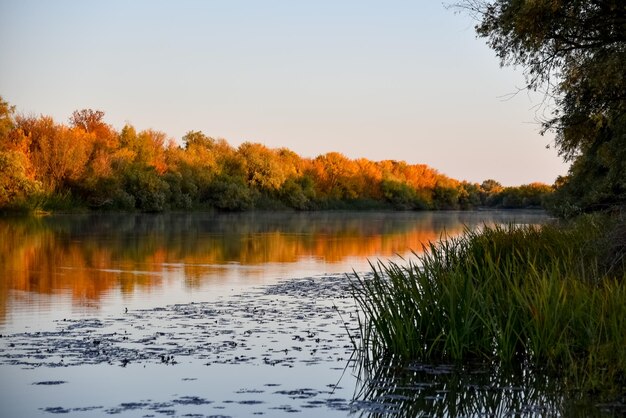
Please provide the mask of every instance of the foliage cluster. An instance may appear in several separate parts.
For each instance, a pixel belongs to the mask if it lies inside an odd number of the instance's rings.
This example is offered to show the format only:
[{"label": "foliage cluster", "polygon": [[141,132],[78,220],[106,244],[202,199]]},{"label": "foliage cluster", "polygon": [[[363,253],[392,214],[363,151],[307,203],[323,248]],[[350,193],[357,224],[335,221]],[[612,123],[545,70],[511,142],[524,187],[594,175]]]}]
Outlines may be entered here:
[{"label": "foliage cluster", "polygon": [[556,148],[565,159],[572,162],[569,175],[561,179],[553,207],[559,215],[568,217],[583,213],[612,209],[626,205],[626,3],[620,0],[533,0],[463,0],[457,5],[477,18],[476,31],[480,37],[484,37],[504,65],[522,66],[525,70],[527,87],[533,90],[542,89],[545,93],[546,102],[553,105],[549,116],[542,118],[543,129],[554,131]]},{"label": "foliage cluster", "polygon": [[212,208],[231,211],[291,208],[298,210],[389,208],[405,210],[426,209],[465,209],[481,206],[504,207],[522,207],[539,206],[551,188],[542,184],[532,184],[514,188],[503,188],[499,183],[489,180],[480,185],[452,179],[425,165],[413,165],[396,161],[352,160],[337,152],[330,152],[313,159],[304,158],[287,149],[270,149],[261,144],[246,142],[235,149],[222,139],[215,139],[196,131],[189,131],[182,139],[183,145],[179,146],[164,133],[149,129],[138,132],[132,125],[126,125],[118,132],[104,121],[104,112],[87,109],[74,112],[67,125],[55,123],[51,117],[16,116],[13,108],[0,98],[0,208],[29,208],[60,209],[85,208],[158,212],[170,209]]},{"label": "foliage cluster", "polygon": [[624,222],[595,216],[583,218],[568,226],[556,225],[489,228],[430,245],[416,261],[404,266],[392,263],[377,265],[370,280],[355,275],[353,282],[354,295],[361,310],[361,343],[365,357],[371,359],[391,358],[405,360],[466,362],[476,360],[558,374],[565,377],[573,386],[589,389],[603,388],[607,384],[616,384],[612,389],[623,390],[626,380],[626,239],[616,246],[616,232],[623,229]]}]

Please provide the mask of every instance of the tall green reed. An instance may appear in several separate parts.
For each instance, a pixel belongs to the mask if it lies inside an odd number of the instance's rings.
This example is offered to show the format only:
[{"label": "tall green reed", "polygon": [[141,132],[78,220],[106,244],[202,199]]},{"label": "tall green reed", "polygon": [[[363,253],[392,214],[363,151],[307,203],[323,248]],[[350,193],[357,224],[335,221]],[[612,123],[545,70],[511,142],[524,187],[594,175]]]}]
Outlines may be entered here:
[{"label": "tall green reed", "polygon": [[604,385],[607,380],[624,382],[626,373],[626,277],[622,271],[604,265],[602,258],[604,237],[614,224],[602,218],[588,217],[570,225],[487,227],[480,231],[466,231],[463,236],[431,244],[405,266],[391,262],[372,265],[373,274],[367,278],[354,274],[352,281],[353,294],[361,311],[361,352],[367,361],[390,357],[399,360],[442,361],[462,362],[480,360],[511,366],[521,365],[567,376],[574,384],[592,388]]}]

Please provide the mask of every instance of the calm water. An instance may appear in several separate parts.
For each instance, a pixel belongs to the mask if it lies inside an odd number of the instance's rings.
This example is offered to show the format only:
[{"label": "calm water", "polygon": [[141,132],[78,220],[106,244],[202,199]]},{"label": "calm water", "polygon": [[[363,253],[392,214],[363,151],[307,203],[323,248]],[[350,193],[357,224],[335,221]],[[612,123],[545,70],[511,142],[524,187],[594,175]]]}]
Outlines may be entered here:
[{"label": "calm water", "polygon": [[[522,416],[566,416],[569,407],[547,382],[528,383],[529,375],[508,378],[488,370],[473,372],[469,381],[445,366],[414,365],[398,370],[391,366],[363,372],[355,360],[348,333],[358,333],[354,303],[349,296],[344,272],[368,272],[369,261],[409,258],[426,243],[486,224],[541,223],[548,219],[540,212],[484,212],[392,213],[290,213],[119,215],[69,215],[0,221],[0,417],[24,417],[66,414],[78,417],[119,416],[269,416],[315,417],[324,416],[478,416],[503,416],[510,412]],[[579,408],[584,416],[605,416]]]},{"label": "calm water", "polygon": [[23,219],[0,219],[0,332],[47,325],[51,320],[73,316],[95,316],[122,312],[125,308],[133,309],[209,300],[217,295],[236,294],[253,286],[275,283],[282,279],[369,270],[369,261],[411,257],[411,250],[419,251],[422,245],[439,239],[443,234],[454,235],[461,233],[465,227],[474,228],[487,223],[537,223],[547,219],[541,212],[483,212],[355,213],[349,212],[327,213],[164,214],[62,215]]}]

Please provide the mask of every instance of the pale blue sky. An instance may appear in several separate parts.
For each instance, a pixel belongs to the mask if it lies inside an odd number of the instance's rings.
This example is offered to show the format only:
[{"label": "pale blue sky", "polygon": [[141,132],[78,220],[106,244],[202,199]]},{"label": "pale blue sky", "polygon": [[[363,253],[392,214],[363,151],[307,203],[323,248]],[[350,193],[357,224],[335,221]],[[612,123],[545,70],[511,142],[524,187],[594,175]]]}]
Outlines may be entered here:
[{"label": "pale blue sky", "polygon": [[128,121],[138,129],[155,128],[178,140],[189,130],[200,130],[209,136],[226,138],[234,147],[245,141],[259,142],[271,147],[287,147],[308,158],[336,150],[351,158],[390,159],[427,164],[450,176],[478,182],[491,177],[509,186],[537,181],[551,183],[568,169],[554,151],[544,147],[553,141],[551,136],[539,137],[535,111],[542,98],[522,93],[507,101],[502,98],[524,84],[521,69],[501,68],[494,54],[475,35],[471,19],[448,10],[438,1],[249,0],[197,1],[114,0],[100,1],[78,0],[0,0],[0,95],[24,113],[52,115],[58,122],[66,122],[73,110],[89,107],[106,111],[106,120],[119,130]]}]

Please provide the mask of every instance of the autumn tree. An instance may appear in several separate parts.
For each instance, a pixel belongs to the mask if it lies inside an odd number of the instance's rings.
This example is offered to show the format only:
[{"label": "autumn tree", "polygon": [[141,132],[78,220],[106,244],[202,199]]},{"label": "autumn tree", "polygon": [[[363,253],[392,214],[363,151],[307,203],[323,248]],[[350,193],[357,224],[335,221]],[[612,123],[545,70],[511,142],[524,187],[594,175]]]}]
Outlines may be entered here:
[{"label": "autumn tree", "polygon": [[276,149],[278,160],[285,178],[278,192],[278,197],[282,203],[291,208],[298,210],[309,210],[315,207],[316,196],[315,186],[311,172],[312,163],[310,159],[306,159],[301,157],[296,153],[286,148]]},{"label": "autumn tree", "polygon": [[21,131],[17,130],[14,117],[15,108],[9,104],[0,97],[0,208],[26,206],[27,200],[40,191],[42,185],[34,179],[34,174],[28,156],[27,140]]},{"label": "autumn tree", "polygon": [[381,188],[381,182],[383,178],[381,170],[377,163],[365,158],[360,158],[355,161],[359,175],[356,180],[359,193],[362,197],[373,199],[382,199],[383,195]]},{"label": "autumn tree", "polygon": [[35,158],[39,163],[40,168],[41,180],[51,185],[53,189],[60,190],[68,187],[70,182],[76,182],[82,175],[89,157],[91,139],[89,134],[81,130],[64,126],[58,126],[54,136],[41,138],[38,151],[35,155]]},{"label": "autumn tree", "polygon": [[480,185],[464,181],[459,186],[460,190],[458,200],[459,198],[459,206],[463,209],[472,209],[482,205],[480,190],[481,192]]},{"label": "autumn tree", "polygon": [[15,106],[12,106],[7,102],[0,96],[0,142],[5,143],[8,138],[10,133],[14,128],[14,118]]},{"label": "autumn tree", "polygon": [[119,148],[119,134],[108,124],[104,120],[105,113],[103,111],[90,109],[75,110],[69,120],[72,127],[82,130],[91,135],[92,144],[85,172],[88,182],[96,181],[100,178],[112,176],[112,165],[115,151]]},{"label": "autumn tree", "polygon": [[216,140],[199,131],[188,131],[182,139],[183,143],[183,147],[175,147],[169,150],[168,155],[168,164],[170,173],[175,172],[181,175],[181,192],[187,194],[193,201],[197,201],[201,196],[206,195],[212,181],[218,173],[218,148]]},{"label": "autumn tree", "polygon": [[[31,144],[29,138],[19,126],[15,113],[15,106],[12,106],[0,96],[0,150],[5,151],[15,151],[24,154],[27,160],[29,159],[30,147]],[[32,173],[32,169],[28,166],[28,170]]]},{"label": "autumn tree", "polygon": [[286,178],[299,178],[306,170],[309,162],[301,157],[296,153],[286,148],[281,148],[275,151],[279,161],[279,163]]},{"label": "autumn tree", "polygon": [[555,131],[555,145],[560,154],[572,164],[568,180],[561,189],[560,201],[571,209],[569,215],[584,211],[602,210],[626,204],[626,97],[626,3],[621,0],[582,0],[564,1],[542,0],[531,1],[515,0],[465,0],[457,6],[471,13],[478,21],[476,28],[479,37],[483,37],[501,60],[502,65],[513,65],[525,68],[527,87],[533,90],[542,89],[555,105],[552,115],[543,121],[543,129]]},{"label": "autumn tree", "polygon": [[459,186],[459,182],[446,178],[440,178],[437,182],[433,190],[432,201],[433,208],[441,210],[459,209],[459,199],[462,190]]},{"label": "autumn tree", "polygon": [[17,208],[29,206],[28,200],[35,195],[41,190],[40,182],[34,180],[29,174],[27,168],[29,164],[24,154],[14,151],[0,151],[0,208]]},{"label": "autumn tree", "polygon": [[70,183],[78,180],[84,171],[90,153],[91,135],[81,129],[73,128],[63,125],[57,125],[51,117],[43,116],[38,118],[32,117],[16,117],[17,128],[28,138],[30,159],[37,178],[49,192],[55,192],[68,189]]},{"label": "autumn tree", "polygon": [[249,185],[263,191],[277,191],[286,179],[287,176],[283,169],[284,168],[277,153],[261,144],[246,142],[239,147],[238,152],[242,159],[244,174]]},{"label": "autumn tree", "polygon": [[494,200],[500,192],[504,189],[501,183],[493,179],[487,179],[482,182],[479,189],[481,204],[487,206],[494,206]]},{"label": "autumn tree", "polygon": [[355,177],[358,172],[358,168],[356,164],[341,153],[335,152],[329,152],[316,158],[312,166],[317,184],[323,194],[327,197],[334,199],[354,199],[358,197],[357,185],[355,181]]}]

